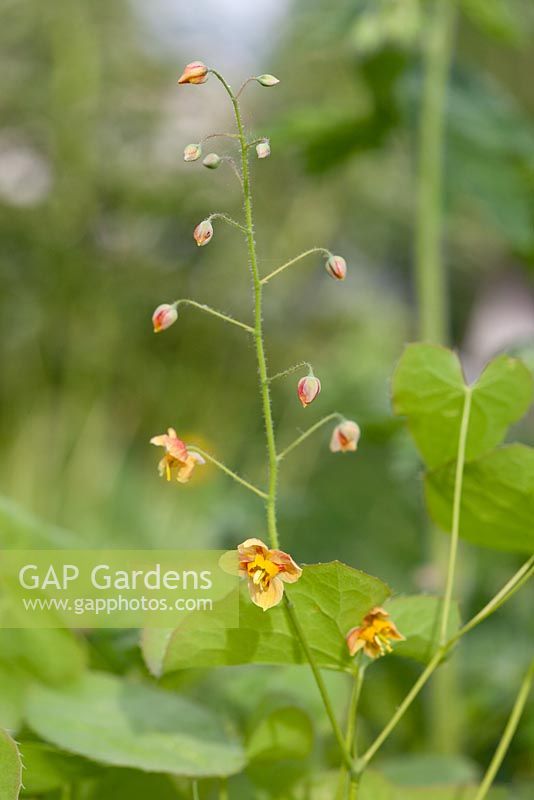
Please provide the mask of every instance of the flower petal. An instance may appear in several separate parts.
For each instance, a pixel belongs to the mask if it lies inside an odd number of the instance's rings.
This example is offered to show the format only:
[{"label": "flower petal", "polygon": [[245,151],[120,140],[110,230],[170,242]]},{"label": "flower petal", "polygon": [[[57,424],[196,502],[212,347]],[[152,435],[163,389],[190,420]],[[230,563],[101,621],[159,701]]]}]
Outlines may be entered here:
[{"label": "flower petal", "polygon": [[261,585],[256,585],[250,579],[248,582],[249,593],[253,603],[261,608],[265,611],[279,604],[283,596],[284,590],[283,582],[276,577],[270,581],[268,586],[264,589]]}]

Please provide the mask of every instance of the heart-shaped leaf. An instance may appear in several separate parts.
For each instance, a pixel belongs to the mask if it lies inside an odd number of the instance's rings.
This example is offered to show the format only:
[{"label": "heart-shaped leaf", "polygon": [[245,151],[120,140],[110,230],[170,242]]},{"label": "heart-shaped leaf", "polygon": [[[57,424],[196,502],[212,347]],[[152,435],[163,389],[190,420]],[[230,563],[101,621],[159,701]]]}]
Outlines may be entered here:
[{"label": "heart-shaped leaf", "polygon": [[[432,344],[413,344],[406,347],[393,376],[393,405],[395,413],[407,417],[409,428],[420,452],[428,467],[434,468],[456,459],[466,386],[459,358],[451,351]],[[501,442],[509,426],[524,415],[532,401],[533,384],[531,372],[520,360],[503,355],[490,362],[473,386],[466,451],[466,460],[471,460],[488,451]]]},{"label": "heart-shaped leaf", "polygon": [[[534,549],[534,449],[518,444],[497,449],[465,465],[460,515],[460,536],[475,544],[506,551],[531,553]],[[446,531],[451,529],[452,502],[454,487],[454,463],[428,473],[425,480],[426,496],[430,512],[436,523]]]},{"label": "heart-shaped leaf", "polygon": [[[227,628],[225,611],[204,617],[187,616],[179,627],[173,630],[145,630],[143,637],[143,651],[146,662],[153,673],[159,675],[188,667],[208,667],[250,663],[273,664],[294,664],[305,663],[306,659],[297,639],[283,603],[265,612],[251,603],[245,585],[240,596],[240,626],[234,629]],[[381,580],[338,562],[305,566],[299,582],[285,587],[319,666],[331,669],[350,671],[352,662],[344,638],[348,630],[357,624],[372,607],[382,604],[389,594],[389,589]]]},{"label": "heart-shaped leaf", "polygon": [[17,800],[21,788],[22,774],[22,766],[20,756],[16,744],[6,732],[0,729],[0,797],[3,800]]},{"label": "heart-shaped leaf", "polygon": [[[438,644],[442,602],[441,598],[428,595],[415,595],[413,596],[399,596],[387,601],[385,607],[401,634],[405,636],[405,641],[394,643],[393,654],[409,658],[425,663],[432,657]],[[449,616],[447,633],[449,638],[458,630],[460,622],[459,610],[456,604],[452,604]]]},{"label": "heart-shaped leaf", "polygon": [[285,759],[305,759],[310,753],[313,746],[313,727],[309,716],[302,709],[293,706],[276,709],[260,720],[248,739],[247,746],[247,756],[253,770],[255,764],[278,761]]},{"label": "heart-shaped leaf", "polygon": [[37,685],[30,690],[27,706],[27,720],[30,727],[44,739],[63,749],[106,764],[135,768],[146,771],[201,777],[230,775],[240,771],[245,765],[244,751],[236,736],[211,712],[179,696],[148,685],[128,683],[110,675],[99,673],[85,673],[78,681],[59,690]]}]

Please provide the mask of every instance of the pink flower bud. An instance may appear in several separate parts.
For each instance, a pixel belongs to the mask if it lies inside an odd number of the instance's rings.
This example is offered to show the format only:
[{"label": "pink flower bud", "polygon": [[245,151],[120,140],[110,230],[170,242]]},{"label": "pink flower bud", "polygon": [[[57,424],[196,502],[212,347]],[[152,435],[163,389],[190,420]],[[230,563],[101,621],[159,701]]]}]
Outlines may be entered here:
[{"label": "pink flower bud", "polygon": [[256,146],[256,152],[259,159],[267,158],[271,152],[270,144],[268,140],[260,141]]},{"label": "pink flower bud", "polygon": [[214,153],[209,153],[203,160],[203,165],[209,169],[217,169],[219,166],[222,160],[218,154]]},{"label": "pink flower bud", "polygon": [[325,264],[325,267],[329,275],[336,280],[344,280],[346,276],[347,267],[345,259],[343,257],[336,255],[330,255]]},{"label": "pink flower bud", "polygon": [[297,390],[298,396],[303,406],[306,407],[313,402],[313,400],[317,397],[321,390],[321,385],[320,380],[313,375],[309,375],[299,380]]},{"label": "pink flower bud", "polygon": [[155,333],[160,332],[170,327],[177,319],[178,315],[176,307],[174,305],[166,304],[160,304],[155,310],[152,316],[153,328]]},{"label": "pink flower bud", "polygon": [[206,219],[197,225],[194,230],[194,238],[198,246],[203,246],[207,244],[211,239],[213,235],[213,227],[210,220]]},{"label": "pink flower bud", "polygon": [[271,87],[276,85],[281,82],[274,75],[268,74],[262,74],[264,75],[257,76],[256,79],[262,86],[267,87]]},{"label": "pink flower bud", "polygon": [[336,426],[332,434],[330,445],[331,452],[343,452],[356,451],[361,433],[360,429],[356,422],[349,420],[345,420]]},{"label": "pink flower bud", "polygon": [[178,80],[178,85],[187,84],[201,84],[207,81],[208,73],[208,67],[200,61],[197,61],[187,64],[182,74]]},{"label": "pink flower bud", "polygon": [[184,161],[189,162],[198,160],[200,158],[202,151],[201,145],[193,143],[189,144],[185,147],[183,157],[184,157]]}]

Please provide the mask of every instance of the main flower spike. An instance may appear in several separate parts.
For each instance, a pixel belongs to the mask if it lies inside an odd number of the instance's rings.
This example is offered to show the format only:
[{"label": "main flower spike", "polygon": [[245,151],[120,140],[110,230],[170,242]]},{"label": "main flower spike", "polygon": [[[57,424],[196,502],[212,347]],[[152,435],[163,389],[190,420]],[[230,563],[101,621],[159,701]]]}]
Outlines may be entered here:
[{"label": "main flower spike", "polygon": [[361,626],[352,628],[346,635],[346,641],[351,657],[362,649],[369,658],[375,659],[393,651],[389,640],[400,641],[406,639],[398,630],[394,623],[389,619],[389,615],[383,608],[375,607],[364,618]]},{"label": "main flower spike", "polygon": [[321,383],[318,378],[311,374],[299,380],[297,388],[298,397],[304,408],[311,404],[319,394],[321,390]]},{"label": "main flower spike", "polygon": [[352,452],[356,451],[361,434],[361,430],[357,423],[351,420],[345,420],[337,425],[333,431],[330,443],[330,448],[331,452]]},{"label": "main flower spike", "polygon": [[207,219],[202,221],[195,227],[193,236],[199,247],[208,244],[212,237],[214,232],[211,220]]},{"label": "main flower spike", "polygon": [[291,583],[297,582],[303,572],[288,554],[280,550],[270,550],[264,542],[258,539],[252,538],[245,541],[238,546],[239,575],[247,579],[250,597],[254,603],[265,611],[279,604],[283,596],[284,590],[284,582]]},{"label": "main flower spike", "polygon": [[166,452],[158,465],[158,470],[161,477],[166,477],[168,482],[174,478],[180,483],[187,483],[190,479],[192,472],[197,464],[204,464],[205,460],[197,453],[190,453],[182,440],[178,438],[176,431],[172,428],[168,428],[167,434],[158,435],[151,438],[150,442],[157,446],[164,447]]},{"label": "main flower spike", "polygon": [[203,62],[196,61],[187,64],[182,74],[178,80],[178,85],[189,84],[193,84],[193,85],[205,83],[207,81],[209,69]]},{"label": "main flower spike", "polygon": [[177,320],[178,314],[177,309],[175,305],[165,303],[158,306],[153,313],[152,317],[153,329],[156,334],[170,327]]}]

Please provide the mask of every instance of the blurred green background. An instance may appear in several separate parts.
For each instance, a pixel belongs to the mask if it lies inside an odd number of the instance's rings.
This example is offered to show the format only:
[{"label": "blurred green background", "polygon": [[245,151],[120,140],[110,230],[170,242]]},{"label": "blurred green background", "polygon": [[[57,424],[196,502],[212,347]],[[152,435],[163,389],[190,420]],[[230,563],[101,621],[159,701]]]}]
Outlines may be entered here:
[{"label": "blurred green background", "polygon": [[[301,360],[311,361],[324,389],[307,411],[297,402],[295,374],[274,384],[274,412],[280,444],[333,409],[359,421],[364,432],[357,456],[335,457],[328,452],[328,430],[310,440],[283,464],[279,525],[285,546],[301,563],[338,558],[387,580],[396,591],[435,590],[417,455],[401,427],[390,416],[389,379],[404,342],[418,338],[412,272],[422,44],[426,33],[427,0],[277,0],[261,3],[227,0],[128,2],[124,0],[3,0],[1,27],[0,233],[1,237],[0,536],[5,546],[231,547],[248,536],[264,536],[262,504],[207,465],[184,487],[159,481],[150,437],[173,425],[186,441],[197,443],[253,481],[264,481],[265,455],[253,349],[244,334],[192,309],[182,308],[178,323],[164,335],[153,336],[149,317],[157,304],[188,296],[246,320],[251,315],[251,292],[244,248],[238,232],[218,223],[211,246],[198,250],[192,238],[193,227],[211,211],[240,214],[240,193],[234,174],[223,165],[216,173],[182,161],[183,146],[231,126],[231,111],[217,82],[177,90],[176,80],[184,63],[199,58],[218,68],[234,86],[249,75],[272,71],[282,82],[275,90],[248,87],[243,103],[250,133],[271,136],[272,158],[253,164],[257,239],[263,273],[311,246],[325,246],[347,258],[350,274],[343,285],[327,279],[320,258],[308,258],[268,286],[265,304],[268,355],[272,373]],[[449,277],[452,344],[461,350],[468,375],[475,376],[489,356],[502,349],[520,352],[534,365],[533,217],[534,133],[534,4],[529,0],[462,0],[446,115],[445,256]],[[462,751],[481,766],[488,762],[523,670],[534,631],[528,590],[465,642],[458,657],[462,699],[456,711]],[[517,558],[462,546],[462,613],[476,610],[519,565]],[[363,704],[369,731],[377,731],[418,671],[396,661],[378,665]],[[500,779],[514,782],[518,798],[532,796],[534,723],[531,714],[521,727]],[[432,717],[420,706],[409,715],[385,753],[418,753],[432,749]],[[514,431],[517,439],[534,442],[533,418]]]}]

